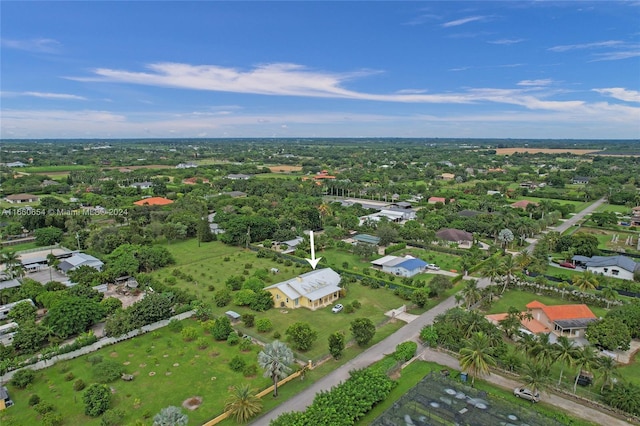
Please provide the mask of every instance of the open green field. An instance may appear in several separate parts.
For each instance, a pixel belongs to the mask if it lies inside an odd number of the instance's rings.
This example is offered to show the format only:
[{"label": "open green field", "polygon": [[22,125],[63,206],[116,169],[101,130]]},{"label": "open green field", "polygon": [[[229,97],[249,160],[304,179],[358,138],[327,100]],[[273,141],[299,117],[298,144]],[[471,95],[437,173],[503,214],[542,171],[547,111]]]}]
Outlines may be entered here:
[{"label": "open green field", "polygon": [[[215,342],[211,336],[206,335],[197,321],[185,320],[183,325],[197,328],[199,336],[211,344],[205,349],[198,349],[195,341],[185,342],[180,335],[165,328],[94,352],[90,356],[100,355],[104,361],[115,361],[124,366],[126,373],[135,375],[135,379],[129,382],[118,379],[109,384],[113,393],[111,407],[122,410],[125,414],[124,424],[131,424],[139,419],[145,424],[150,424],[151,418],[163,408],[170,405],[180,406],[186,399],[196,396],[202,397],[202,404],[197,410],[188,412],[189,424],[196,425],[201,424],[222,412],[229,387],[247,382],[253,387],[260,390],[269,386],[271,381],[262,377],[261,370],[253,377],[245,378],[241,372],[233,372],[227,363],[235,356],[239,356],[248,364],[257,364],[257,354],[261,348],[254,345],[250,352],[241,352],[238,346],[229,346],[224,342]],[[99,425],[101,420],[85,416],[81,392],[73,391],[73,383],[80,378],[88,385],[95,382],[92,366],[86,355],[36,372],[36,380],[23,391],[9,385],[9,392],[16,405],[3,413],[0,421],[3,425],[33,425],[40,424],[37,413],[27,405],[30,395],[36,394],[44,401],[53,404],[56,410],[63,416],[65,425]],[[71,380],[66,380],[70,373],[74,376]]]},{"label": "open green field", "polygon": [[573,205],[575,209],[574,211],[575,213],[579,212],[591,204],[593,202],[585,202],[565,200],[552,199],[548,198],[544,198],[529,196],[524,197],[518,197],[511,201],[527,200],[538,203],[542,201],[549,201],[563,205],[567,204],[568,205]]},{"label": "open green field", "polygon": [[[636,252],[637,242],[640,237],[640,233],[635,231],[625,231],[627,230],[614,231],[606,229],[587,227],[581,227],[578,232],[584,233],[596,236],[599,243],[598,248],[607,250]],[[629,236],[633,237],[633,245],[627,245],[626,240]],[[613,235],[618,235],[618,242],[612,242]]]},{"label": "open green field", "polygon": [[55,173],[56,175],[65,172],[66,172],[95,169],[95,166],[87,165],[59,165],[57,166],[33,166],[25,167],[20,169],[21,172],[30,173],[36,173],[40,174],[45,173]]},{"label": "open green field", "polygon": [[[311,269],[294,266],[286,266],[265,258],[258,258],[255,252],[225,245],[218,242],[203,243],[199,248],[196,240],[189,240],[164,246],[175,256],[177,264],[152,273],[162,281],[172,278],[176,278],[175,286],[195,293],[200,300],[210,305],[214,315],[220,315],[229,310],[234,310],[240,314],[251,313],[256,315],[256,319],[267,318],[274,324],[273,332],[259,336],[255,329],[249,330],[239,325],[239,329],[265,342],[273,341],[273,333],[279,332],[284,340],[286,329],[295,322],[309,322],[318,333],[318,340],[303,357],[307,359],[317,360],[328,354],[327,338],[330,334],[341,329],[350,340],[349,322],[358,317],[368,317],[377,325],[385,321],[385,312],[408,303],[388,289],[383,288],[373,289],[354,283],[346,286],[347,296],[339,301],[344,304],[358,300],[362,306],[352,314],[343,312],[334,315],[329,307],[312,312],[304,308],[288,310],[272,309],[265,312],[255,312],[247,307],[230,304],[224,307],[216,307],[213,300],[214,290],[226,288],[225,281],[232,275],[248,277],[257,269],[268,269],[276,266],[280,272],[268,275],[268,285],[289,279]],[[193,277],[193,282],[188,282],[171,274],[174,268]]]},{"label": "open green field", "polygon": [[623,205],[616,205],[607,203],[603,203],[605,204],[600,205],[596,211],[599,212],[613,212],[620,213],[626,215],[630,215],[631,213],[631,208]]}]

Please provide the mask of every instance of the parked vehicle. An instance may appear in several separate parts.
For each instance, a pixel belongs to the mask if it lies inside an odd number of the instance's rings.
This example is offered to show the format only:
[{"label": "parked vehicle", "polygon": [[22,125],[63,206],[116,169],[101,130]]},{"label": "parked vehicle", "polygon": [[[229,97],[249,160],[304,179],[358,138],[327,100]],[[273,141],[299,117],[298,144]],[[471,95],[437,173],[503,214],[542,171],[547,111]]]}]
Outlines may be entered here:
[{"label": "parked vehicle", "polygon": [[588,386],[592,384],[593,380],[593,374],[590,372],[582,370],[577,377],[577,384],[583,386]]},{"label": "parked vehicle", "polygon": [[434,264],[427,264],[426,267],[427,269],[434,270],[440,270],[440,267],[438,265]]},{"label": "parked vehicle", "polygon": [[565,268],[576,269],[576,267],[573,263],[569,262],[563,262],[558,265]]},{"label": "parked vehicle", "polygon": [[530,390],[526,388],[518,387],[514,389],[514,395],[519,398],[522,398],[531,401],[535,403],[540,401],[540,396],[538,392],[534,393]]},{"label": "parked vehicle", "polygon": [[344,308],[342,304],[337,304],[332,308],[332,312],[334,313],[338,313],[344,309],[342,308]]}]

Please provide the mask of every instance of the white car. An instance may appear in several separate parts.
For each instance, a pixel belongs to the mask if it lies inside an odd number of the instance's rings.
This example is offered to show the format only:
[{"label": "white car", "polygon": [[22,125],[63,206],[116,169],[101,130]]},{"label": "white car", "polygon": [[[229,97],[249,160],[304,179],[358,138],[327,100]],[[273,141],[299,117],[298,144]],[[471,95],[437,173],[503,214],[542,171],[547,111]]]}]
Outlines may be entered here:
[{"label": "white car", "polygon": [[514,389],[514,395],[519,398],[522,398],[531,401],[535,403],[540,401],[540,396],[538,392],[534,393],[530,390],[526,388],[520,387],[518,387]]},{"label": "white car", "polygon": [[440,270],[440,267],[438,265],[434,264],[427,264],[426,268],[432,270]]},{"label": "white car", "polygon": [[344,308],[342,304],[337,304],[332,308],[332,312],[334,313],[338,313],[344,309],[342,308]]}]

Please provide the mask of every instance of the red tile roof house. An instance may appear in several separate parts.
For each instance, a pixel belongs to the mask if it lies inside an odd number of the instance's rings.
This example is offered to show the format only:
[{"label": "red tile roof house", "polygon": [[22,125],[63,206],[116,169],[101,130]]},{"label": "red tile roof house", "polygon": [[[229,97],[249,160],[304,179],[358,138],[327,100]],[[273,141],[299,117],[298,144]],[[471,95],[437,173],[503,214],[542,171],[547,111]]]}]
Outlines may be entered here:
[{"label": "red tile roof house", "polygon": [[147,198],[134,202],[133,204],[140,206],[148,205],[151,206],[161,205],[165,205],[173,203],[173,201],[162,197],[149,197],[151,198]]},{"label": "red tile roof house", "polygon": [[538,203],[527,200],[522,200],[511,204],[511,207],[516,208],[520,208],[526,210],[527,206],[530,204],[536,206],[538,205]]},{"label": "red tile roof house", "polygon": [[[582,304],[547,306],[537,301],[533,301],[526,305],[528,312],[534,317],[531,320],[525,319],[521,321],[523,327],[535,334],[552,332],[558,336],[564,336],[570,338],[584,337],[585,332],[588,324],[598,319],[586,305]],[[499,314],[487,315],[486,318],[491,322],[498,325],[501,320],[507,317],[506,313]]]},{"label": "red tile roof house", "polygon": [[[446,204],[446,199],[443,197],[437,197],[433,196],[435,197],[430,197],[428,200],[428,204],[435,204],[438,202],[442,202],[440,203]],[[451,203],[455,201],[453,198],[448,201]]]},{"label": "red tile roof house", "polygon": [[189,178],[183,179],[182,183],[184,184],[191,185],[196,185],[198,182],[199,181],[204,184],[210,183],[209,182],[209,180],[205,178],[196,177],[193,177]]}]

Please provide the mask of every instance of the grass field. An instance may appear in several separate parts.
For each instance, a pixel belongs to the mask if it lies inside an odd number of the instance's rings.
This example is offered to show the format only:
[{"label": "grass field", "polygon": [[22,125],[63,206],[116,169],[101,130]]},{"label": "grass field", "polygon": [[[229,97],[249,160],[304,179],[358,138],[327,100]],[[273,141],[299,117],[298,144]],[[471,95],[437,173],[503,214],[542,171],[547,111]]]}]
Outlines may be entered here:
[{"label": "grass field", "polygon": [[329,307],[313,311],[302,309],[283,310],[273,309],[262,313],[253,311],[247,307],[231,305],[217,308],[214,303],[214,290],[226,288],[225,283],[226,279],[233,275],[248,277],[257,269],[268,269],[276,266],[281,272],[269,275],[267,284],[272,284],[292,278],[308,269],[295,266],[284,266],[269,259],[257,258],[256,253],[249,250],[240,250],[236,247],[230,247],[218,242],[209,242],[198,247],[197,241],[191,240],[164,246],[173,254],[177,261],[176,265],[154,272],[154,276],[162,281],[172,278],[172,270],[178,270],[193,277],[194,281],[190,282],[177,278],[175,286],[196,293],[198,299],[210,305],[214,314],[218,316],[231,309],[241,314],[251,313],[256,315],[256,319],[267,318],[274,324],[273,332],[259,336],[255,330],[248,330],[240,325],[240,329],[265,342],[273,340],[273,333],[279,332],[284,340],[286,329],[295,322],[309,322],[318,333],[318,339],[311,349],[302,356],[307,359],[317,360],[328,354],[327,340],[330,333],[340,330],[345,331],[348,340],[351,335],[349,329],[350,321],[358,317],[368,317],[377,325],[385,320],[384,312],[398,308],[408,302],[393,294],[391,290],[381,288],[373,290],[356,283],[347,285],[347,296],[339,301],[344,304],[357,300],[361,303],[361,308],[352,314],[345,313],[333,314]]},{"label": "grass field", "polygon": [[511,201],[527,200],[538,203],[543,200],[552,202],[557,203],[561,205],[573,205],[575,213],[579,212],[585,208],[592,204],[592,202],[585,202],[566,200],[560,200],[547,198],[543,198],[531,196],[527,196],[525,197],[518,197]]},{"label": "grass field", "polygon": [[630,215],[631,213],[631,208],[621,205],[616,205],[605,203],[601,205],[600,205],[596,211],[599,212],[613,212],[620,213],[626,215]]},{"label": "grass field", "polygon": [[[113,393],[111,407],[124,411],[125,417],[123,424],[131,424],[140,418],[146,425],[151,422],[150,418],[168,405],[180,406],[186,399],[196,396],[204,398],[202,404],[197,410],[188,412],[190,424],[195,425],[203,423],[222,411],[229,387],[243,383],[248,383],[259,390],[270,386],[270,380],[263,378],[260,369],[255,377],[245,378],[241,372],[233,372],[228,365],[229,360],[238,355],[249,364],[257,364],[258,345],[249,352],[242,353],[237,346],[230,347],[225,343],[215,342],[211,336],[205,335],[203,330],[196,321],[184,320],[185,326],[197,327],[199,336],[205,338],[211,345],[205,349],[198,349],[195,341],[185,342],[178,333],[171,332],[166,328],[91,353],[124,365],[126,373],[135,375],[135,380],[127,382],[119,379],[109,384]],[[101,421],[84,415],[84,405],[82,401],[82,392],[73,391],[73,384],[78,379],[84,380],[88,385],[94,382],[91,364],[87,360],[87,355],[36,372],[36,381],[26,389],[21,391],[9,385],[9,392],[16,405],[2,414],[0,423],[4,425],[31,425],[40,424],[37,413],[27,404],[30,395],[36,394],[44,401],[51,403],[62,416],[66,425],[98,425]],[[65,380],[70,372],[75,377],[71,380]]]},{"label": "grass field", "polygon": [[45,173],[55,173],[75,171],[95,169],[95,166],[85,165],[59,165],[57,166],[33,166],[25,167],[20,169],[21,172],[30,173],[36,173],[40,174]]}]

